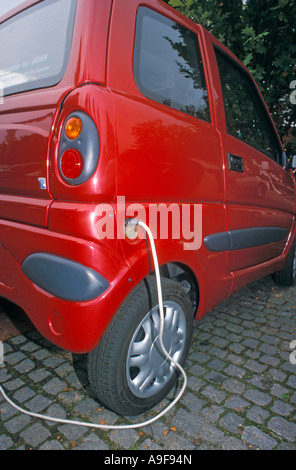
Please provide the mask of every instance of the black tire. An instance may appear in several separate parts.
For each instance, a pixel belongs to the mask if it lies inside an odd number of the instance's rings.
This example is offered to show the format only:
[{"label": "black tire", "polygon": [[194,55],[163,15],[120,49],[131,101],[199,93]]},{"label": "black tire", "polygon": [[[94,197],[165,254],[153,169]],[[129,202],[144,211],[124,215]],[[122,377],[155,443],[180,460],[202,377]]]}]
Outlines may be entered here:
[{"label": "black tire", "polygon": [[285,266],[283,270],[275,273],[272,276],[275,283],[282,286],[291,286],[294,284],[296,277],[296,241],[295,239],[288,254]]},{"label": "black tire", "polygon": [[[172,363],[165,358],[159,346],[158,333],[159,322],[158,299],[155,278],[150,277],[138,285],[122,306],[115,316],[96,349],[88,354],[88,372],[90,384],[97,400],[105,406],[120,415],[131,416],[141,414],[152,408],[166,396],[176,383],[180,372]],[[168,279],[162,278],[163,299],[165,315],[164,344],[168,351],[179,364],[184,365],[190,347],[192,335],[193,311],[189,297],[183,288],[178,284]]]}]

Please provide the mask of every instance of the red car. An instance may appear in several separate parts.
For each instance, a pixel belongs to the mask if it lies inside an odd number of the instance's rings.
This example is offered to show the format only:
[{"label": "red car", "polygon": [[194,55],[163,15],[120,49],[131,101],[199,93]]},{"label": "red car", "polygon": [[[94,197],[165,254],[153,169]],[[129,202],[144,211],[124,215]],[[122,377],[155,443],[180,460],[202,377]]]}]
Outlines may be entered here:
[{"label": "red car", "polygon": [[3,93],[0,108],[0,295],[21,306],[41,333],[56,345],[76,353],[88,353],[89,379],[99,401],[116,412],[129,415],[142,413],[164,398],[177,379],[176,367],[162,355],[159,348],[160,321],[153,263],[144,233],[126,224],[126,218],[144,219],[153,230],[161,272],[165,314],[164,344],[175,360],[184,365],[191,340],[193,319],[199,320],[216,305],[247,284],[271,273],[277,283],[292,285],[295,277],[295,182],[277,132],[258,88],[250,74],[234,55],[206,31],[159,0],[78,0],[29,0],[0,19],[0,82]]}]

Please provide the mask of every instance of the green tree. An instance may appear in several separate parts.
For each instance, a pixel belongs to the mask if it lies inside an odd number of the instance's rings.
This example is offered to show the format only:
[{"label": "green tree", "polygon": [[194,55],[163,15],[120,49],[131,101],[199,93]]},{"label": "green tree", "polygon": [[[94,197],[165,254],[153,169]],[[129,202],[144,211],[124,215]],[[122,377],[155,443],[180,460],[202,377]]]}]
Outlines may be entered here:
[{"label": "green tree", "polygon": [[296,84],[296,0],[163,0],[167,3],[196,22],[200,24],[213,34],[223,43],[246,65],[253,75],[266,101],[289,156],[296,154],[296,104],[294,99]]}]

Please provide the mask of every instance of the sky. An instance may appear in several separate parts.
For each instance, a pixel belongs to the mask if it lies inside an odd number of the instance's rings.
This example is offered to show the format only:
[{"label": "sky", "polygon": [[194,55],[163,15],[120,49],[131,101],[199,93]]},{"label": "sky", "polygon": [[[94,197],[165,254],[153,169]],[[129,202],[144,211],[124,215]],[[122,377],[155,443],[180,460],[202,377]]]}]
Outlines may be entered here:
[{"label": "sky", "polygon": [[23,3],[24,0],[0,0],[0,16],[2,15],[16,6],[21,3]]}]

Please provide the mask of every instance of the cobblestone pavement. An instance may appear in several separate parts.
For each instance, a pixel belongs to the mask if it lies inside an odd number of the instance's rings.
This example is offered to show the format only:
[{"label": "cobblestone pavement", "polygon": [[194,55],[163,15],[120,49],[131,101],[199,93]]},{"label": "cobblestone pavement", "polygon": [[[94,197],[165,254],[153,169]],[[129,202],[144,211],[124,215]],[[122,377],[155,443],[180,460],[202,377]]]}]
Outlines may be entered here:
[{"label": "cobblestone pavement", "polygon": [[[45,450],[118,450],[172,450],[227,449],[296,450],[296,366],[291,363],[291,342],[296,339],[296,287],[281,290],[270,278],[266,278],[237,293],[216,308],[200,322],[195,324],[194,338],[186,366],[188,377],[188,386],[180,402],[169,413],[153,424],[139,429],[106,431],[66,424],[58,424],[33,418],[16,411],[0,396],[0,450],[34,449]],[[0,383],[13,401],[28,410],[57,417],[107,424],[136,423],[136,418],[121,418],[107,410],[89,396],[84,356],[74,356],[51,345],[41,337],[36,330],[30,330],[16,336],[8,335],[4,342],[5,352],[5,366],[0,369]],[[150,419],[170,398],[140,419]]]}]

